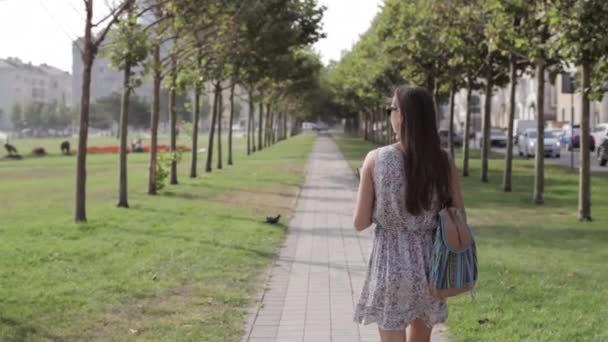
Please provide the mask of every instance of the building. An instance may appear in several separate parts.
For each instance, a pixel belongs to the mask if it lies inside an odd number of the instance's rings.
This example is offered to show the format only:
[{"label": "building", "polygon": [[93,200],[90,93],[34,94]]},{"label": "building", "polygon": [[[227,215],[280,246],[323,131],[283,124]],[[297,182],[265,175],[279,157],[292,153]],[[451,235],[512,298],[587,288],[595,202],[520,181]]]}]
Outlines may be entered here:
[{"label": "building", "polygon": [[[571,119],[573,108],[574,110],[574,124],[580,124],[582,102],[580,93],[571,94],[563,92],[561,86],[563,81],[561,75],[557,76],[556,84],[558,85],[557,104],[557,121],[561,123],[569,123]],[[603,96],[602,101],[592,101],[590,104],[590,124],[592,131],[598,123],[608,123],[608,93]]]},{"label": "building", "polygon": [[17,58],[9,58],[7,59],[0,59],[0,110],[5,113],[2,117],[5,121],[0,123],[6,124],[6,118],[10,116],[15,105],[19,105],[23,108],[32,103],[46,104],[55,102],[70,105],[72,102],[72,76],[67,72],[51,66],[44,64],[37,66],[23,62]]},{"label": "building", "polygon": [[[553,83],[550,81],[548,73],[545,78],[544,117],[547,127],[561,127],[571,122],[571,103],[574,103],[574,124],[580,124],[581,112],[581,94],[564,94],[562,87],[562,78],[559,74]],[[516,98],[515,119],[530,120],[535,120],[537,116],[536,108],[537,82],[534,76],[530,74],[525,74],[518,81],[516,88]],[[509,85],[501,88],[495,89],[492,100],[491,126],[506,129],[508,125],[509,113]],[[482,91],[474,91],[472,98],[471,123],[471,132],[481,132],[482,122],[483,106],[485,102],[485,97]],[[601,102],[592,101],[590,105],[590,121],[592,130],[599,123],[608,122],[608,92]],[[466,113],[466,90],[462,89],[455,97],[455,130],[463,130]],[[442,127],[448,127],[445,119],[442,123]],[[447,113],[448,108],[444,106],[443,112]]]}]

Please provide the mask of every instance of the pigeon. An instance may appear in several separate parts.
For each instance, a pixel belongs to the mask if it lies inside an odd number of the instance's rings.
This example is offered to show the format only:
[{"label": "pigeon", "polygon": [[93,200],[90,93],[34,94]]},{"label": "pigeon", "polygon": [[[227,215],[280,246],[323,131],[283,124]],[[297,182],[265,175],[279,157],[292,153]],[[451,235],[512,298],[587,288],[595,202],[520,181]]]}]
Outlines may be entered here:
[{"label": "pigeon", "polygon": [[274,217],[266,217],[266,223],[272,224],[276,224],[278,223],[281,216],[280,213],[278,216]]}]

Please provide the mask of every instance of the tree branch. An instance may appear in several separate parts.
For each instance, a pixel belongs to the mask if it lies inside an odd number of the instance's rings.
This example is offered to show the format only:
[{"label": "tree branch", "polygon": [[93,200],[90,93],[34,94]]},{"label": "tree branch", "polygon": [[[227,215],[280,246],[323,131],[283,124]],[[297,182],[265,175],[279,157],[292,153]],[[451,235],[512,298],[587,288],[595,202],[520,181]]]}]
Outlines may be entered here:
[{"label": "tree branch", "polygon": [[93,42],[93,44],[97,49],[105,39],[106,36],[113,25],[117,22],[118,18],[127,8],[130,5],[133,0],[125,0],[113,13],[115,14],[107,25],[102,31],[100,35]]}]

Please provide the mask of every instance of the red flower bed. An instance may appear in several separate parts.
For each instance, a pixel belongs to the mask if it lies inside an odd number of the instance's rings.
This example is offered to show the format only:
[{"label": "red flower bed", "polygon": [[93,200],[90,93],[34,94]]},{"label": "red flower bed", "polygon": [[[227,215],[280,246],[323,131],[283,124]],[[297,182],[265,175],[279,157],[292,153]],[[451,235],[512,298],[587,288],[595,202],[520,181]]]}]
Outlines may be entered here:
[{"label": "red flower bed", "polygon": [[[87,153],[111,153],[118,154],[121,146],[115,145],[109,146],[91,146],[87,147]],[[166,152],[170,151],[170,147],[167,145],[157,145],[157,151],[162,152]],[[183,152],[191,151],[190,147],[182,145],[177,146],[177,150]],[[148,145],[143,146],[143,151],[146,153],[150,151],[150,146]],[[127,151],[131,153],[131,148],[127,146]]]},{"label": "red flower bed", "polygon": [[87,153],[119,153],[120,147],[117,145],[113,145],[111,146],[91,146],[87,147]]}]

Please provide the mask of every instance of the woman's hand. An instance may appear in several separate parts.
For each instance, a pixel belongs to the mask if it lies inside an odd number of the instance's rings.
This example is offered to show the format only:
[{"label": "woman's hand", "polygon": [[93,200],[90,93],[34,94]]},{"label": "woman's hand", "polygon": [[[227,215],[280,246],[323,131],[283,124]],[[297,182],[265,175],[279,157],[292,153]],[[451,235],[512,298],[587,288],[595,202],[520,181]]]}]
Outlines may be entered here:
[{"label": "woman's hand", "polygon": [[353,225],[357,231],[361,231],[369,227],[372,223],[372,215],[374,199],[373,176],[376,154],[376,149],[368,153],[360,170],[360,179],[357,199],[353,216]]}]

